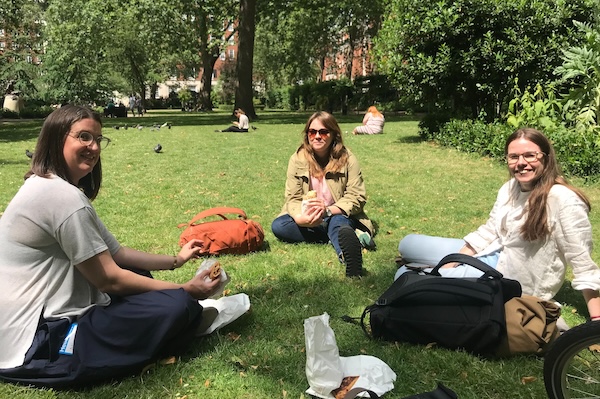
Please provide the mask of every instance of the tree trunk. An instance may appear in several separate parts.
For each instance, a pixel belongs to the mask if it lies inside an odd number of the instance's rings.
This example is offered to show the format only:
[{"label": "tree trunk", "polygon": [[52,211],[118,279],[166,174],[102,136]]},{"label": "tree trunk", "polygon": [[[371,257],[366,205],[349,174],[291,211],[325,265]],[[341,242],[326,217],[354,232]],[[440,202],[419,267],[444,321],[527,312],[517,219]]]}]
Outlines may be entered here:
[{"label": "tree trunk", "polygon": [[239,37],[237,64],[236,68],[238,77],[238,83],[235,94],[235,108],[239,108],[243,109],[247,116],[252,119],[258,119],[253,104],[253,83],[252,79],[253,71],[253,56],[255,33],[256,0],[240,0],[240,9],[238,31],[238,39]]},{"label": "tree trunk", "polygon": [[212,75],[214,70],[214,66],[217,59],[217,57],[215,57],[207,51],[202,53],[202,67],[201,86],[199,96],[199,101],[201,110],[209,111],[213,109],[213,105],[211,97],[212,87]]}]

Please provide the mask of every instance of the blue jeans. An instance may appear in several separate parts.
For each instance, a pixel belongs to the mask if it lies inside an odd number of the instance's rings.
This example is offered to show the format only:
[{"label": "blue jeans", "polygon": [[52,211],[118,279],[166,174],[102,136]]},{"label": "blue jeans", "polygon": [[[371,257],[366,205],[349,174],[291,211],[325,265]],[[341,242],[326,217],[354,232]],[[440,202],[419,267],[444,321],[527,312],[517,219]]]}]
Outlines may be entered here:
[{"label": "blue jeans", "polygon": [[331,242],[338,256],[342,253],[339,243],[338,234],[340,226],[348,225],[355,229],[356,227],[356,221],[344,215],[334,215],[325,219],[321,225],[314,227],[299,227],[294,220],[288,213],[275,219],[272,223],[271,228],[274,235],[283,242],[294,243],[306,242],[311,243],[326,243]]},{"label": "blue jeans", "polygon": [[[448,238],[416,234],[409,234],[400,241],[398,249],[403,259],[409,263],[434,266],[445,256],[452,253],[458,253],[461,248],[465,245],[465,241],[461,239]],[[481,271],[468,265],[460,265],[454,268],[450,268],[440,269],[440,274],[445,277],[478,277],[483,274]],[[497,264],[499,252],[498,252],[476,257],[483,262],[494,268]],[[405,266],[401,266],[393,279],[397,279],[400,275],[408,270]]]}]

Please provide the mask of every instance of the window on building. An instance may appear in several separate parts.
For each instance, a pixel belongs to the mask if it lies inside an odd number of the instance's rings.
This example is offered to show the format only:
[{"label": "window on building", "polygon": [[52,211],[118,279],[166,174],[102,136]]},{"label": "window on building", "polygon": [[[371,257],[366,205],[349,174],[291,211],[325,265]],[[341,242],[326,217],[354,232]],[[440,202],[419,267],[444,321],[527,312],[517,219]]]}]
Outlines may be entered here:
[{"label": "window on building", "polygon": [[229,45],[235,45],[235,40],[234,35],[231,35],[228,42]]},{"label": "window on building", "polygon": [[224,52],[220,54],[220,59],[224,61],[226,59],[226,55]]},{"label": "window on building", "polygon": [[230,23],[227,28],[227,30],[231,32],[232,30],[233,32],[234,28],[233,23]]},{"label": "window on building", "polygon": [[231,60],[235,58],[235,50],[233,49],[229,49],[228,52],[228,56],[230,60],[231,58]]}]

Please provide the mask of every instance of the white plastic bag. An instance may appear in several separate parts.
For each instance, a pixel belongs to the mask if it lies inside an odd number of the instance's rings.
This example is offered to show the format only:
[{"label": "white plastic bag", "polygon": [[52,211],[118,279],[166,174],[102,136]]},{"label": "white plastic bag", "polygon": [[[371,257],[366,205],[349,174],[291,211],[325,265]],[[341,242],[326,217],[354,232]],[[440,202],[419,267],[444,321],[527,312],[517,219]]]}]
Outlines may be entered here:
[{"label": "white plastic bag", "polygon": [[324,397],[331,397],[331,391],[339,387],[344,376],[334,333],[329,324],[329,315],[325,312],[323,315],[311,317],[304,320],[304,324],[306,347],[306,373],[310,388],[318,395],[329,395]]},{"label": "white plastic bag", "polygon": [[218,299],[213,299],[199,300],[199,303],[204,307],[213,307],[217,309],[218,315],[211,325],[203,332],[199,335],[208,335],[217,330],[231,323],[247,312],[250,308],[250,301],[248,295],[243,293],[235,294],[236,295],[222,297]]},{"label": "white plastic bag", "polygon": [[345,399],[349,399],[358,396],[368,396],[364,389],[371,390],[380,396],[393,389],[397,374],[384,362],[376,357],[365,355],[360,355],[348,357],[340,357],[334,333],[329,324],[329,315],[325,313],[322,315],[309,318],[304,320],[307,359],[306,366],[306,371],[309,387],[306,392],[311,395],[326,399],[335,397],[331,392],[341,386],[343,377],[359,376],[358,380],[354,384],[352,389],[346,394]]}]

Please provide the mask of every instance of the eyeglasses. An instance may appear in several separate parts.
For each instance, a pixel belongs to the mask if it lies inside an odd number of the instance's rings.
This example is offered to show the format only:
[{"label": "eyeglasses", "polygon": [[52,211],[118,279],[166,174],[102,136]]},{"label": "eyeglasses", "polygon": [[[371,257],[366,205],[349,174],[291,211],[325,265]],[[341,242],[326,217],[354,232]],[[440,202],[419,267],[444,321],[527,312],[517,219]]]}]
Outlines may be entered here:
[{"label": "eyeglasses", "polygon": [[308,129],[307,133],[309,138],[309,139],[313,139],[316,137],[317,133],[322,137],[325,138],[329,136],[330,135],[330,131],[327,129],[321,129],[317,130],[313,129]]},{"label": "eyeglasses", "polygon": [[545,153],[536,151],[534,152],[527,152],[520,154],[511,153],[513,154],[507,154],[506,159],[507,163],[509,164],[513,164],[517,163],[520,157],[522,156],[525,161],[529,163],[532,163],[538,161],[544,156],[546,155]]},{"label": "eyeglasses", "polygon": [[95,137],[90,133],[86,131],[82,131],[77,134],[78,135],[74,135],[68,134],[72,137],[78,139],[81,144],[85,146],[89,146],[95,141],[98,145],[100,149],[105,149],[111,141],[109,138],[101,136]]}]

